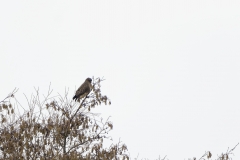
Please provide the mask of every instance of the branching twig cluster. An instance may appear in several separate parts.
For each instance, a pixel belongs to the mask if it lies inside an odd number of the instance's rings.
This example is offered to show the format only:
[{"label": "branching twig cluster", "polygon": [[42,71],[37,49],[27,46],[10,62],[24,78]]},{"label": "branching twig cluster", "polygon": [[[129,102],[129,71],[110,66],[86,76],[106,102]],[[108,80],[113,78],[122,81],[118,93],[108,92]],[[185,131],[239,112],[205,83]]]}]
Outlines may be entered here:
[{"label": "branching twig cluster", "polygon": [[11,98],[13,98],[15,94],[18,90],[16,87],[12,92],[8,94],[8,96],[4,98],[4,99],[0,101],[0,105],[7,103],[9,103]]},{"label": "branching twig cluster", "polygon": [[[107,102],[110,104],[109,98],[101,94],[101,83],[103,79],[97,78],[93,80],[93,91],[79,103],[68,99],[68,92],[66,92],[64,96],[59,95],[57,96],[51,97],[52,90],[50,88],[46,96],[41,101],[40,97],[39,90],[35,89],[36,93],[29,98],[26,97],[28,104],[28,110],[25,106],[25,112],[17,117],[19,118],[10,124],[8,120],[10,116],[16,115],[11,105],[4,106],[2,114],[2,123],[0,129],[0,159],[28,159],[33,160],[38,159],[55,160],[53,159],[62,160],[69,159],[73,160],[78,159],[86,160],[90,159],[94,160],[115,159],[129,159],[126,145],[120,143],[111,145],[109,148],[103,148],[103,140],[111,137],[106,136],[113,128],[112,122],[110,122],[108,118],[105,122],[95,114],[91,113],[92,108]],[[7,99],[6,97],[1,103],[5,104]],[[11,97],[17,92],[12,92]]]}]

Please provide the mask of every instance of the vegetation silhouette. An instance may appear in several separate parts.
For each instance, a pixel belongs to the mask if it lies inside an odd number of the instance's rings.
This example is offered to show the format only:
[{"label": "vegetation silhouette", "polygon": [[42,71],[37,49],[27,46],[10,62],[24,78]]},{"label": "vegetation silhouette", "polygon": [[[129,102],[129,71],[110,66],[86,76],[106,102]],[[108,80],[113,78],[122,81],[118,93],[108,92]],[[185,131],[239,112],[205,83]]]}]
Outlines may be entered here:
[{"label": "vegetation silhouette", "polygon": [[[40,100],[39,90],[35,89],[36,93],[29,99],[27,97],[28,109],[26,106],[22,107],[14,96],[18,89],[16,89],[0,102],[0,118],[1,122],[0,131],[0,159],[3,160],[9,159],[10,160],[21,160],[25,159],[32,160],[95,160],[122,159],[129,159],[127,152],[127,146],[121,143],[113,144],[106,148],[103,147],[103,141],[112,137],[106,136],[113,128],[113,123],[108,119],[105,121],[96,114],[91,112],[92,108],[102,104],[111,104],[110,99],[105,95],[101,95],[101,83],[104,79],[98,78],[93,79],[93,90],[79,102],[75,102],[68,98],[67,91],[64,96],[59,95],[51,97],[52,90],[50,88],[46,96],[44,96],[43,100]],[[13,106],[11,102],[12,100],[16,101],[18,105]],[[20,106],[24,113],[16,112],[20,110]]]},{"label": "vegetation silhouette", "polygon": [[[91,110],[101,104],[110,105],[111,101],[106,95],[102,95],[101,90],[101,82],[105,79],[101,78],[93,78],[92,81],[93,90],[82,99],[76,102],[68,98],[68,92],[65,92],[64,96],[59,95],[55,96],[51,96],[52,92],[50,86],[47,94],[41,101],[39,90],[35,89],[36,93],[32,95],[30,99],[26,97],[28,105],[23,107],[15,97],[15,93],[19,90],[14,89],[9,95],[0,102],[0,160],[55,160],[129,160],[130,158],[126,145],[119,141],[117,144],[112,144],[106,148],[103,145],[104,140],[112,138],[107,134],[113,129],[113,125],[109,118],[105,121],[97,114],[94,114]],[[232,160],[233,151],[238,146],[239,142],[236,146],[226,152],[217,155],[217,160]],[[197,160],[201,160],[212,159],[212,153],[208,150]],[[161,159],[159,156],[158,160],[167,160],[167,155]],[[196,160],[198,158],[194,157],[188,160]],[[12,104],[13,100],[15,103],[14,107]],[[133,160],[138,160],[138,157]],[[20,112],[22,109],[23,113]]]}]

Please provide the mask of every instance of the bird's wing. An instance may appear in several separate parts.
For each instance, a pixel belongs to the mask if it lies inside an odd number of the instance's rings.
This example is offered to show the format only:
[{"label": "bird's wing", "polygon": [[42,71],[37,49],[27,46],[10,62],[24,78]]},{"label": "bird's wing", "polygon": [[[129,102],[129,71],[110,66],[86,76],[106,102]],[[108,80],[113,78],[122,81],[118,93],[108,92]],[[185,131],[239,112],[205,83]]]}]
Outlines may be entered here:
[{"label": "bird's wing", "polygon": [[89,92],[90,92],[90,88],[87,82],[84,82],[78,89],[76,92],[76,95],[77,97]]}]

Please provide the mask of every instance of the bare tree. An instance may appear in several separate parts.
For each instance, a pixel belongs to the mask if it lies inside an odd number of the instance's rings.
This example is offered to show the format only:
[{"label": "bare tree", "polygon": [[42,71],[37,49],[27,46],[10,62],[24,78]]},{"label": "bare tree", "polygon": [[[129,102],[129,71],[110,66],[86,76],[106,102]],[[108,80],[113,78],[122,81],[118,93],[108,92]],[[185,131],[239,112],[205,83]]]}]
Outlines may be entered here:
[{"label": "bare tree", "polygon": [[92,108],[102,104],[111,104],[110,100],[106,95],[102,95],[101,90],[101,82],[104,80],[100,78],[93,79],[93,91],[79,102],[75,102],[67,98],[69,97],[67,91],[64,96],[58,95],[51,98],[52,91],[50,87],[47,95],[41,101],[40,99],[39,90],[35,89],[36,93],[28,100],[28,107],[23,114],[16,114],[15,112],[16,108],[13,107],[9,100],[9,99],[14,98],[14,94],[18,90],[15,90],[1,102],[0,107],[1,114],[0,139],[0,159],[12,159],[45,160],[96,160],[129,159],[126,145],[121,143],[113,144],[106,148],[103,147],[103,140],[110,138],[106,135],[114,128],[112,122],[108,119],[105,121],[96,114],[91,112]]},{"label": "bare tree", "polygon": [[[127,151],[127,146],[121,142],[113,144],[106,148],[103,145],[104,140],[112,138],[106,135],[114,128],[112,123],[108,118],[105,122],[98,114],[94,114],[91,110],[101,104],[110,105],[111,101],[106,95],[102,95],[101,90],[101,86],[102,78],[93,79],[93,89],[89,94],[79,101],[76,102],[68,98],[68,94],[67,90],[64,95],[51,96],[52,92],[50,86],[47,94],[41,101],[39,90],[35,89],[35,93],[29,98],[26,97],[28,106],[22,106],[17,100],[15,94],[18,90],[16,88],[5,98],[0,103],[0,119],[1,123],[0,128],[0,160],[21,160],[25,159],[30,160],[108,160],[129,159],[129,155]],[[220,154],[216,160],[231,160],[234,150],[238,144],[236,146],[224,153]],[[212,158],[212,153],[208,151],[198,160],[206,160]],[[162,158],[157,158],[160,160],[166,160],[166,156]],[[16,101],[16,105],[12,105],[12,101]],[[24,111],[24,113],[20,113],[20,109]],[[194,157],[193,160],[198,159]]]}]

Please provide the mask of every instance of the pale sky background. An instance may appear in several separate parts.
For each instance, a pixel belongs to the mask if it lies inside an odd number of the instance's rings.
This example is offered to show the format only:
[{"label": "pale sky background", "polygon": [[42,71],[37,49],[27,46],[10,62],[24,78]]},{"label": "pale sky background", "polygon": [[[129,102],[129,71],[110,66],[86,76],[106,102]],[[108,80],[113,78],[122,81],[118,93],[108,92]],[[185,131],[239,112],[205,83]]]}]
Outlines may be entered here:
[{"label": "pale sky background", "polygon": [[[199,158],[209,149],[212,153],[215,160],[220,153],[227,151],[228,147],[233,148],[240,140],[240,1],[204,0],[174,0],[150,0],[146,1],[138,0],[116,0],[98,1],[94,0],[82,1],[42,1],[9,1],[0,1],[0,89],[0,100],[16,87],[20,89],[16,95],[20,102],[25,103],[24,93],[29,96],[34,92],[34,87],[39,87],[42,94],[45,94],[50,82],[55,92],[64,93],[65,88],[69,88],[70,99],[72,97],[75,89],[88,77],[105,77],[106,81],[102,82],[102,92],[109,96],[112,101],[112,106],[100,106],[94,110],[101,113],[103,117],[111,116],[114,128],[110,133],[116,143],[120,137],[128,147],[132,159],[136,157],[153,159],[167,155],[169,160],[186,159],[195,157]],[[240,159],[240,145],[235,150],[234,159]]]}]

